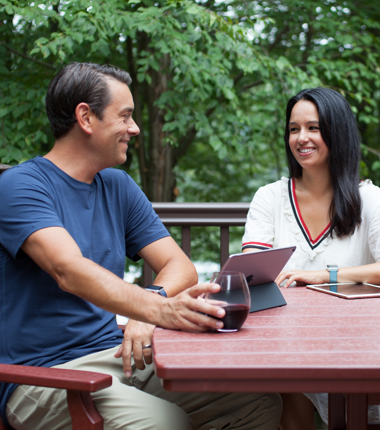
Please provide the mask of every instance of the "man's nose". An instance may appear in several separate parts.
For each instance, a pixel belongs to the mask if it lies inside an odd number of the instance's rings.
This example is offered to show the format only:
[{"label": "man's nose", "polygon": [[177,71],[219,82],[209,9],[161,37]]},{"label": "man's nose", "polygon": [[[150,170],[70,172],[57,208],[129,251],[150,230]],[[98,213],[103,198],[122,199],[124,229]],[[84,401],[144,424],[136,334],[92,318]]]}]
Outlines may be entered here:
[{"label": "man's nose", "polygon": [[127,130],[130,135],[134,135],[135,136],[139,134],[140,133],[140,129],[139,128],[134,120],[132,120],[133,122],[128,128]]}]

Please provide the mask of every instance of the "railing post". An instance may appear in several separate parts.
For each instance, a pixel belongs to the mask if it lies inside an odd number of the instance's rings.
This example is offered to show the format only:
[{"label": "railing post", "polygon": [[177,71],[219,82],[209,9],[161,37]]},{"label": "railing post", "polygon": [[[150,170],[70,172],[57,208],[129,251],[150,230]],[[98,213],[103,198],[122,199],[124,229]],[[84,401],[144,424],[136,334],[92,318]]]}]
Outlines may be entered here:
[{"label": "railing post", "polygon": [[183,227],[182,228],[182,248],[184,252],[188,257],[190,260],[191,256],[191,227],[189,226],[185,226]]},{"label": "railing post", "polygon": [[346,430],[345,407],[345,398],[343,394],[328,393],[328,412],[329,430]]},{"label": "railing post", "polygon": [[358,393],[352,394],[353,393],[347,395],[347,430],[368,430],[368,395],[364,393]]},{"label": "railing post", "polygon": [[229,256],[229,227],[227,226],[221,226],[220,231],[220,261],[221,269],[227,260]]}]

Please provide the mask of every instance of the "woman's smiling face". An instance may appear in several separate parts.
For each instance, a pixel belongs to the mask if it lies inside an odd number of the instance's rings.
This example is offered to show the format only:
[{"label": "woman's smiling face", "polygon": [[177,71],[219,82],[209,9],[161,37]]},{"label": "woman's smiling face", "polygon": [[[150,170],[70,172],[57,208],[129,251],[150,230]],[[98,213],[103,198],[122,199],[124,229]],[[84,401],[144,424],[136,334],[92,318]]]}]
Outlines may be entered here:
[{"label": "woman's smiling face", "polygon": [[319,126],[319,116],[317,108],[311,101],[301,100],[294,105],[291,114],[289,124],[289,145],[293,155],[303,169],[326,167],[328,157],[329,153],[329,149],[322,138]]}]

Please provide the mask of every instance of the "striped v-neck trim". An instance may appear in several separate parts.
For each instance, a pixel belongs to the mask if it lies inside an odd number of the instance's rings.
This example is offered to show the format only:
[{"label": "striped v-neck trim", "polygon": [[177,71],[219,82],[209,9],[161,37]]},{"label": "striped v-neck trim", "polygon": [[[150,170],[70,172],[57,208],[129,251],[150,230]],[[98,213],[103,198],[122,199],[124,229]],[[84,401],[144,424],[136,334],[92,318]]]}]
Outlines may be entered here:
[{"label": "striped v-neck trim", "polygon": [[300,212],[298,202],[296,197],[295,186],[294,178],[291,178],[288,182],[289,199],[292,207],[293,213],[298,225],[304,236],[311,249],[314,250],[326,237],[332,223],[329,223],[327,227],[323,230],[317,238],[313,240]]}]

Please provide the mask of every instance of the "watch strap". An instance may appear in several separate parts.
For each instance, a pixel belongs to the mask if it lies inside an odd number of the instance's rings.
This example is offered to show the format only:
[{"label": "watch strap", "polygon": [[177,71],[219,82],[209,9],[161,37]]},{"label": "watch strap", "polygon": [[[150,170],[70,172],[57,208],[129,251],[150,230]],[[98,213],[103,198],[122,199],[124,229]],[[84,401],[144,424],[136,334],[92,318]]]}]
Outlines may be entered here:
[{"label": "watch strap", "polygon": [[339,272],[335,269],[329,271],[330,275],[330,283],[332,284],[337,283],[337,272]]},{"label": "watch strap", "polygon": [[160,294],[162,296],[167,298],[167,294],[164,288],[165,287],[154,285],[149,285],[145,287],[145,290],[156,293],[156,294]]},{"label": "watch strap", "polygon": [[339,267],[335,264],[333,265],[327,265],[327,268],[326,268],[329,272],[330,279],[329,283],[332,284],[336,284],[337,282],[337,273],[339,269]]}]

